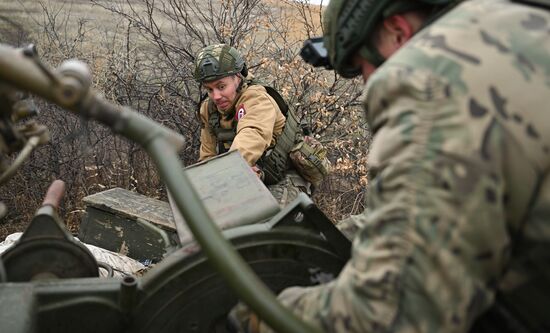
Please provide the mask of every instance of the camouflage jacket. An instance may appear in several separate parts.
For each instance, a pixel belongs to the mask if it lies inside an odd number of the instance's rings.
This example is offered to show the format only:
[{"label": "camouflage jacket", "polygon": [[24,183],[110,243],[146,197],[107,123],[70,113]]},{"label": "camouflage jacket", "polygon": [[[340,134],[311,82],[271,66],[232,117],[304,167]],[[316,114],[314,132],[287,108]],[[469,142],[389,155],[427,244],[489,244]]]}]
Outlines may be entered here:
[{"label": "camouflage jacket", "polygon": [[548,256],[550,236],[550,62],[550,12],[501,0],[474,0],[464,2],[420,32],[372,75],[365,88],[364,103],[367,119],[374,134],[369,155],[369,185],[365,213],[348,219],[359,229],[353,241],[352,257],[337,279],[326,285],[307,288],[289,288],[280,294],[279,299],[301,317],[319,326],[326,332],[467,332],[475,319],[493,303],[496,290],[516,287],[529,282],[529,271],[518,273],[531,248]]}]

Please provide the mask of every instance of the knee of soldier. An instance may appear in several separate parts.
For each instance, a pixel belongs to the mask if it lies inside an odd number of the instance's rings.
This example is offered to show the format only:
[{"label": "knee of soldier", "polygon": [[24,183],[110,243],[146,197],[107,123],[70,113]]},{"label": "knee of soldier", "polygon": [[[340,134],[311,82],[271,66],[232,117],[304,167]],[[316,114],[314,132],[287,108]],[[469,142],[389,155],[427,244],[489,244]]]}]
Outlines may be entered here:
[{"label": "knee of soldier", "polygon": [[312,193],[313,187],[311,183],[307,181],[294,170],[289,170],[285,178],[285,179],[290,185],[288,186],[292,186],[296,188],[301,192],[308,194],[306,195],[311,195]]}]

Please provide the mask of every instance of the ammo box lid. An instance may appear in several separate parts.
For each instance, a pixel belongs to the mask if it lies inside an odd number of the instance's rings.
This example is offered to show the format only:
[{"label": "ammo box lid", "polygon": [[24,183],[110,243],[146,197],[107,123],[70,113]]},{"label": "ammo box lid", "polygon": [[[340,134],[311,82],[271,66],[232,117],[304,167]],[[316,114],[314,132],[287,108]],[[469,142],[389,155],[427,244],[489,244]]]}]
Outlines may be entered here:
[{"label": "ammo box lid", "polygon": [[[218,226],[223,230],[233,227],[262,221],[275,215],[280,209],[278,204],[267,188],[237,151],[232,151],[193,165],[186,168],[186,173],[203,202],[206,208]],[[182,231],[178,226],[178,234],[182,243],[190,239],[191,235],[186,226]],[[176,220],[184,221],[182,216],[176,211]]]},{"label": "ammo box lid", "polygon": [[148,197],[141,194],[120,188],[111,189],[87,196],[83,200],[87,207],[93,207],[129,220],[135,220],[139,218],[155,224],[163,228],[175,230],[174,219],[168,202],[163,201]]}]

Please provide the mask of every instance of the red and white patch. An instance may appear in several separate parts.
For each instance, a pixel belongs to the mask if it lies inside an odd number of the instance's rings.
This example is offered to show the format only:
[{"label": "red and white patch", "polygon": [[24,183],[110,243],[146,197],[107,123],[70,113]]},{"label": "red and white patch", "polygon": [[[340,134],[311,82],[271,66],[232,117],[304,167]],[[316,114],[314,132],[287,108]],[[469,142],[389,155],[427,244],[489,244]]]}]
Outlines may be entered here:
[{"label": "red and white patch", "polygon": [[241,104],[238,109],[236,113],[235,114],[235,119],[238,121],[246,115],[246,111],[244,107],[244,104]]}]

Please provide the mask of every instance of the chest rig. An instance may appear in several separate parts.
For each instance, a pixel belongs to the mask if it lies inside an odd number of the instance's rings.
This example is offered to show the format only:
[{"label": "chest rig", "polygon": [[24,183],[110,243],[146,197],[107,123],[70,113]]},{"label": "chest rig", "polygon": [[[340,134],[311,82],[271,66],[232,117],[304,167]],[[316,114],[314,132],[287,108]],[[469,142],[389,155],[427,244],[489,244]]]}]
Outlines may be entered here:
[{"label": "chest rig", "polygon": [[[267,149],[257,163],[265,174],[264,183],[268,185],[276,184],[283,179],[286,171],[290,166],[288,155],[295,143],[298,135],[302,133],[301,127],[295,114],[289,109],[288,105],[282,96],[272,87],[263,85],[253,80],[247,82],[248,85],[262,85],[270,96],[274,99],[286,119],[285,125],[281,134],[276,139],[276,143]],[[235,118],[236,108],[234,106],[226,116],[226,120],[232,119],[231,128],[222,128],[220,123],[222,115],[217,110],[213,102],[214,101],[208,100],[208,125],[211,132],[216,137],[218,154],[226,152],[235,138],[238,122]]]}]

